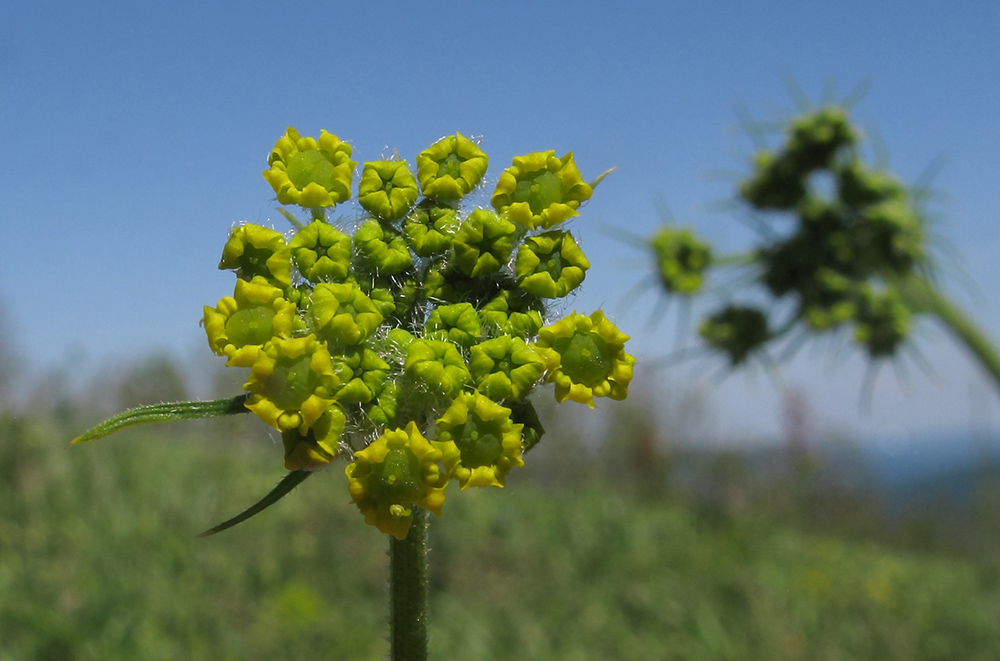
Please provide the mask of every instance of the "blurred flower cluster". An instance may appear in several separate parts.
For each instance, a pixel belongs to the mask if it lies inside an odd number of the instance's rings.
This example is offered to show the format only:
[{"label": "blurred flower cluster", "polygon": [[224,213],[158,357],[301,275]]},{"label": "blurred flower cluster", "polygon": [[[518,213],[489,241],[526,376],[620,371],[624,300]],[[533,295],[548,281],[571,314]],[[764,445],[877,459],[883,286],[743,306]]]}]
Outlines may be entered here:
[{"label": "blurred flower cluster", "polygon": [[[776,149],[762,148],[754,155],[751,172],[738,186],[739,201],[760,224],[759,243],[749,254],[720,258],[688,229],[664,226],[648,242],[662,288],[669,294],[687,296],[702,293],[710,266],[738,266],[750,268],[750,288],[766,292],[773,301],[766,305],[727,300],[719,310],[704,317],[698,331],[708,346],[724,355],[731,365],[738,365],[797,331],[801,336],[852,327],[851,339],[873,359],[893,356],[909,336],[916,307],[910,304],[905,290],[912,275],[932,275],[926,248],[925,221],[919,209],[918,196],[887,172],[868,167],[861,158],[861,134],[842,107],[823,106],[787,122],[783,143]],[[761,300],[759,293],[746,298]]]},{"label": "blurred flower cluster", "polygon": [[447,482],[455,479],[461,487],[500,486],[544,432],[528,396],[538,383],[553,382],[556,398],[594,405],[594,397],[625,398],[635,359],[623,350],[627,338],[600,311],[552,320],[551,303],[572,294],[584,281],[590,263],[565,223],[592,194],[593,185],[583,181],[570,153],[560,158],[551,151],[520,155],[499,177],[488,208],[464,208],[463,199],[481,185],[489,159],[476,143],[461,134],[446,136],[416,156],[416,174],[403,159],[364,162],[356,193],[363,213],[332,219],[329,210],[351,198],[355,166],[350,145],[324,130],[318,139],[301,136],[291,127],[272,149],[264,175],[282,204],[300,205],[309,215],[309,223],[282,209],[295,228],[289,235],[251,223],[234,227],[225,245],[220,266],[237,274],[236,291],[203,312],[210,348],[234,367],[249,368],[245,406],[282,435],[287,470],[313,471],[344,457],[350,493],[368,523],[400,539],[407,535],[414,505],[440,514]]}]

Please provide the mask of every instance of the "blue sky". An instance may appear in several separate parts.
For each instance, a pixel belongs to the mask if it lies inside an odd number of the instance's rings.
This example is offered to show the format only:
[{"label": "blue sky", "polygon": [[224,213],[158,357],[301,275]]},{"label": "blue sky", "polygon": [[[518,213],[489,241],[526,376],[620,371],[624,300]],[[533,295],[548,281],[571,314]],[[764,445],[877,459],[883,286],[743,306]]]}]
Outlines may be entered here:
[{"label": "blue sky", "polygon": [[[781,80],[793,77],[813,100],[819,98],[826,78],[838,81],[841,96],[863,80],[872,84],[854,116],[885,145],[893,171],[912,182],[937,158],[947,156],[947,166],[933,182],[949,198],[936,208],[945,216],[939,231],[955,245],[979,294],[952,279],[947,286],[986,328],[997,328],[1000,278],[994,266],[1000,245],[1000,92],[1000,5],[994,2],[618,2],[390,3],[246,2],[36,2],[6,3],[0,11],[0,139],[6,164],[0,183],[0,298],[10,335],[27,360],[42,370],[72,361],[83,371],[160,349],[194,360],[211,359],[198,324],[203,306],[231,293],[232,275],[215,270],[229,226],[244,219],[285,228],[262,172],[268,152],[288,124],[315,136],[323,127],[351,142],[359,162],[397,151],[407,160],[441,136],[455,131],[482,136],[494,179],[516,154],[539,150],[573,151],[585,178],[617,165],[572,226],[593,264],[577,309],[606,308],[633,338],[640,360],[670,352],[674,325],[669,317],[654,331],[643,330],[657,298],[646,295],[626,315],[614,310],[622,292],[643,276],[643,254],[598,232],[601,222],[646,235],[660,223],[655,198],[666,200],[675,218],[729,248],[748,247],[752,237],[730,214],[714,212],[711,204],[730,197],[734,186],[711,173],[745,168],[752,145],[736,124],[735,103],[763,119],[787,118],[794,106]],[[808,353],[785,370],[785,382],[806,395],[816,427],[888,436],[928,428],[1000,427],[1000,402],[964,356],[929,325],[921,346],[939,375],[930,380],[914,370],[902,389],[888,369],[878,382],[870,416],[857,414],[863,362]],[[716,434],[773,432],[780,429],[780,394],[765,377],[737,374],[719,383],[703,376],[718,371],[714,362],[661,371],[658,378],[679,388],[698,383],[707,390]]]}]

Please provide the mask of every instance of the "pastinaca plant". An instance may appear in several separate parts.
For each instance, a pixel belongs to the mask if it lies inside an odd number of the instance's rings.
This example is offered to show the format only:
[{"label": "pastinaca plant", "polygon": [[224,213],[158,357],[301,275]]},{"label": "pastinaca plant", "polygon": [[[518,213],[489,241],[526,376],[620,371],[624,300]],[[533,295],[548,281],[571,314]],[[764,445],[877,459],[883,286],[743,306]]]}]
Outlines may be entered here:
[{"label": "pastinaca plant", "polygon": [[[990,340],[938,288],[929,247],[923,188],[908,188],[889,172],[867,165],[862,158],[862,135],[844,107],[826,104],[788,122],[783,142],[776,150],[763,147],[755,154],[751,174],[738,184],[738,203],[759,222],[759,244],[749,253],[716,257],[710,245],[687,228],[664,225],[646,244],[654,259],[659,285],[669,296],[690,297],[706,292],[709,269],[748,269],[744,302],[737,301],[731,288],[722,307],[704,318],[698,327],[702,340],[712,350],[722,354],[731,366],[740,366],[755,357],[770,359],[777,349],[789,353],[811,336],[850,329],[849,336],[876,366],[879,360],[895,358],[910,338],[914,319],[922,314],[936,317],[968,348],[1000,388],[1000,358]],[[763,292],[770,302],[761,304]]]},{"label": "pastinaca plant", "polygon": [[585,183],[570,153],[560,158],[552,151],[520,155],[499,177],[488,208],[463,209],[463,199],[481,185],[489,160],[477,143],[459,133],[441,139],[417,156],[415,174],[402,159],[365,162],[356,195],[363,212],[333,220],[329,210],[351,198],[354,169],[351,146],[324,130],[318,139],[303,137],[290,127],[271,151],[265,176],[281,204],[301,206],[308,216],[304,221],[287,209],[280,210],[294,227],[288,234],[248,222],[232,229],[219,265],[237,276],[234,292],[203,312],[209,347],[232,367],[250,368],[244,394],[226,400],[164,404],[130,410],[98,425],[72,442],[91,441],[131,425],[252,412],[282,435],[286,477],[256,505],[202,534],[213,534],[245,520],[279,500],[314,472],[343,459],[351,498],[369,524],[390,535],[392,659],[426,658],[426,510],[441,514],[447,484],[454,480],[461,488],[503,486],[510,470],[524,464],[523,454],[540,441],[544,431],[529,397],[537,384],[553,383],[557,401],[573,400],[594,407],[594,397],[625,398],[635,359],[623,350],[627,337],[599,311],[551,319],[550,303],[574,293],[585,279],[589,262],[566,225],[603,177]]}]

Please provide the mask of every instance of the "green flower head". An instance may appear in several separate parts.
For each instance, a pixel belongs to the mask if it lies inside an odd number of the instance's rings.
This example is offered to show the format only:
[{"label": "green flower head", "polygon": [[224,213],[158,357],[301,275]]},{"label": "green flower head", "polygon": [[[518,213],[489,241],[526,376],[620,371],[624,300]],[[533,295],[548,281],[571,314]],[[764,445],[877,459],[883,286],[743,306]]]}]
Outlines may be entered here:
[{"label": "green flower head", "polygon": [[511,410],[498,404],[479,392],[460,394],[438,420],[438,439],[431,444],[441,450],[444,465],[450,477],[457,479],[463,489],[475,486],[504,486],[505,477],[512,467],[523,465],[521,436],[522,426],[511,421]]},{"label": "green flower head", "polygon": [[300,137],[295,128],[289,127],[284,135],[277,142],[268,159],[270,169],[263,172],[264,177],[276,192],[278,201],[282,204],[295,204],[309,208],[329,207],[348,200],[351,194],[350,189],[356,162],[351,160],[352,148],[334,135],[322,130],[319,140],[308,137]]},{"label": "green flower head", "polygon": [[806,195],[805,175],[801,172],[796,163],[785,154],[777,155],[772,152],[764,150],[757,153],[754,159],[754,172],[751,177],[740,184],[740,195],[745,201],[760,210],[786,210],[794,208]]},{"label": "green flower head", "polygon": [[282,432],[282,439],[285,452],[285,468],[290,471],[299,470],[316,471],[327,465],[338,455],[341,436],[346,423],[346,417],[342,409],[336,405],[332,405],[327,408],[319,419],[303,434],[296,427]]},{"label": "green flower head", "polygon": [[304,435],[334,401],[339,381],[334,373],[330,355],[325,345],[312,335],[299,338],[277,338],[265,345],[251,369],[251,375],[244,388],[252,393],[245,406],[268,424],[282,432],[295,428]]},{"label": "green flower head", "polygon": [[417,183],[405,161],[378,161],[365,163],[359,187],[358,200],[362,207],[380,219],[387,221],[397,220],[405,216],[415,203],[418,197]]},{"label": "green flower head", "polygon": [[224,247],[219,268],[235,270],[238,278],[249,280],[256,276],[261,276],[278,285],[286,288],[291,286],[290,269],[290,254],[283,235],[273,230],[258,225],[246,223],[233,229]]},{"label": "green flower head", "polygon": [[500,178],[491,199],[492,206],[512,221],[529,228],[550,228],[578,214],[577,209],[582,202],[588,200],[592,194],[592,187],[583,181],[581,175],[574,162],[572,151],[561,158],[557,158],[554,151],[537,152],[513,158],[513,166],[506,169]]},{"label": "green flower head", "polygon": [[465,220],[455,234],[453,242],[457,266],[468,276],[473,278],[499,271],[508,260],[512,250],[516,228],[514,224],[494,213],[484,209],[475,209]]},{"label": "green flower head", "polygon": [[250,281],[237,279],[234,296],[222,298],[215,308],[204,307],[204,323],[210,346],[217,355],[227,356],[227,366],[251,367],[264,345],[274,337],[287,338],[291,336],[296,306],[285,299],[283,291],[271,285],[262,276],[256,276]]},{"label": "green flower head", "polygon": [[411,421],[404,429],[388,430],[362,451],[356,452],[355,461],[345,468],[352,500],[364,515],[366,523],[398,539],[405,539],[412,519],[412,506],[417,505],[439,515],[444,501],[444,491],[448,476],[441,473],[438,465],[443,453],[434,447],[419,431],[415,423]]},{"label": "green flower head", "polygon": [[342,282],[347,279],[351,261],[351,239],[330,224],[317,220],[299,230],[288,244],[293,261],[304,278],[313,283],[324,282]]},{"label": "green flower head", "polygon": [[399,384],[391,380],[385,380],[375,398],[361,407],[364,414],[362,424],[368,427],[376,429],[382,429],[396,424],[399,408],[399,400],[402,393],[402,389]]},{"label": "green flower head", "polygon": [[412,267],[412,256],[402,236],[393,228],[374,219],[366,221],[359,227],[354,236],[354,243],[359,259],[366,269],[379,276],[388,276],[398,274]]},{"label": "green flower head", "polygon": [[565,296],[581,284],[590,265],[588,260],[569,232],[556,230],[530,237],[519,247],[515,269],[519,286],[524,290],[535,296],[542,298],[560,298]]},{"label": "green flower head", "polygon": [[705,319],[698,332],[709,346],[720,351],[726,355],[733,366],[743,364],[750,355],[762,347],[771,337],[766,315],[757,308],[729,305],[721,311]]},{"label": "green flower head", "polygon": [[652,238],[649,243],[655,256],[657,271],[663,288],[670,294],[691,295],[698,293],[704,284],[705,273],[711,264],[712,255],[710,246],[696,237],[691,230],[663,226]]},{"label": "green flower head", "polygon": [[422,257],[430,257],[441,254],[446,253],[452,244],[452,238],[459,226],[457,210],[448,206],[425,205],[421,204],[409,215],[403,225],[403,229],[407,243],[416,254]]},{"label": "green flower head", "polygon": [[404,368],[407,375],[426,386],[431,393],[447,399],[454,398],[458,393],[470,380],[470,375],[464,359],[456,346],[451,342],[436,340],[416,339],[407,346]]},{"label": "green flower head", "polygon": [[380,393],[385,383],[390,366],[377,352],[366,346],[348,347],[342,354],[332,356],[335,371],[343,384],[336,395],[337,401],[344,403],[369,403]]},{"label": "green flower head", "polygon": [[488,164],[488,157],[476,144],[460,133],[442,138],[417,156],[418,176],[423,193],[426,197],[438,200],[457,200],[468,194],[479,182],[485,174]]},{"label": "green flower head", "polygon": [[405,320],[415,311],[420,292],[419,286],[417,281],[412,273],[408,272],[391,276],[363,279],[360,285],[372,301],[385,320],[395,323]]},{"label": "green flower head", "polygon": [[447,340],[464,347],[469,347],[482,337],[482,329],[476,309],[469,303],[459,303],[439,306],[432,311],[425,325],[426,337],[433,339]]},{"label": "green flower head", "polygon": [[484,328],[488,335],[506,335],[524,338],[534,337],[543,325],[542,314],[545,308],[540,299],[522,290],[501,290],[498,294],[483,305],[479,312]]},{"label": "green flower head", "polygon": [[629,338],[606,319],[600,310],[589,316],[574,313],[553,325],[544,327],[539,332],[537,340],[532,346],[545,360],[547,380],[555,384],[556,401],[562,402],[568,399],[594,407],[594,396],[608,396],[616,400],[625,399],[636,358],[624,352],[624,344]]},{"label": "green flower head", "polygon": [[545,368],[545,363],[541,356],[529,346],[519,337],[500,336],[483,342],[471,347],[470,354],[469,369],[478,391],[495,401],[519,400],[526,396],[538,381]]},{"label": "green flower head", "polygon": [[321,283],[315,286],[311,300],[310,313],[315,323],[316,331],[319,336],[335,345],[346,346],[359,344],[369,337],[382,322],[383,318],[370,298],[364,294],[356,284],[348,283],[333,284],[329,283]]},{"label": "green flower head", "polygon": [[798,171],[805,175],[822,168],[831,168],[834,164],[834,159],[839,151],[855,144],[858,138],[857,133],[850,123],[845,109],[827,106],[798,118],[792,122],[786,152]]},{"label": "green flower head", "polygon": [[878,293],[867,286],[862,293],[854,335],[854,341],[863,346],[871,358],[881,358],[894,355],[901,344],[909,337],[912,320],[912,313],[896,290],[888,288]]}]

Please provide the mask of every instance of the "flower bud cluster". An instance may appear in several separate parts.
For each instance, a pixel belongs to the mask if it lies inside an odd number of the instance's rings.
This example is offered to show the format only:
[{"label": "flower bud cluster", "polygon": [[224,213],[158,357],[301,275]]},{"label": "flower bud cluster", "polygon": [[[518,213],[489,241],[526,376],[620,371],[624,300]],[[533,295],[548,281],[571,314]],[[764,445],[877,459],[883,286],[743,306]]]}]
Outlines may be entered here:
[{"label": "flower bud cluster", "polygon": [[[892,355],[909,334],[910,313],[893,289],[893,282],[910,274],[925,261],[923,221],[908,190],[890,174],[869,169],[860,159],[856,149],[859,135],[842,109],[827,107],[793,121],[788,139],[780,151],[759,153],[753,175],[740,186],[742,199],[760,211],[791,212],[797,224],[788,236],[759,248],[756,258],[762,269],[761,281],[776,298],[791,295],[796,299],[797,317],[813,331],[825,331],[853,322],[855,340],[874,358]],[[817,175],[832,181],[833,192],[813,190]]]},{"label": "flower bud cluster", "polygon": [[463,209],[462,199],[482,183],[489,159],[476,143],[460,134],[445,137],[418,155],[416,176],[402,159],[364,163],[356,197],[364,212],[351,223],[328,220],[326,210],[351,198],[354,167],[351,146],[324,130],[318,140],[303,138],[290,127],[271,153],[265,177],[283,204],[299,204],[313,219],[289,236],[251,223],[234,228],[225,246],[220,268],[236,271],[236,292],[203,312],[210,347],[232,366],[249,368],[247,408],[282,434],[288,470],[317,470],[339,457],[346,457],[350,494],[370,524],[398,538],[406,537],[414,505],[440,513],[447,481],[456,479],[461,487],[502,486],[509,470],[523,464],[523,452],[538,442],[543,430],[528,396],[538,383],[554,382],[556,398],[594,405],[594,397],[625,398],[635,359],[623,351],[627,337],[600,313],[571,315],[546,327],[549,303],[577,291],[590,265],[576,239],[563,225],[592,194],[569,153],[558,159],[552,151],[518,156],[498,180],[489,208]]},{"label": "flower bud cluster", "polygon": [[[699,328],[701,337],[709,346],[725,355],[732,365],[740,364],[796,326],[817,333],[853,325],[853,338],[872,358],[891,357],[910,334],[913,310],[905,304],[896,286],[912,274],[927,269],[924,222],[911,192],[890,174],[867,167],[859,155],[860,131],[852,124],[844,108],[823,107],[791,121],[784,144],[774,150],[761,150],[755,157],[752,174],[739,185],[739,197],[757,212],[774,214],[793,221],[791,230],[766,232],[766,241],[747,258],[732,260],[733,264],[752,264],[756,270],[755,281],[777,299],[790,298],[792,315],[774,327],[763,308],[727,303],[723,309],[705,319]],[[713,264],[711,250],[688,230],[666,227],[649,241],[662,287],[672,295],[692,295],[703,287],[705,270]],[[771,308],[789,310],[786,305]]]}]

